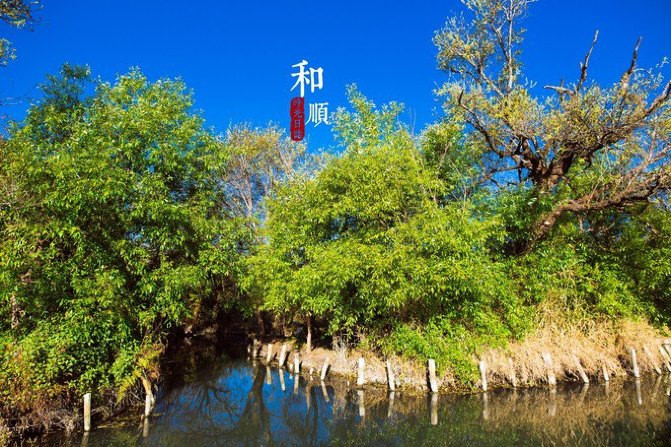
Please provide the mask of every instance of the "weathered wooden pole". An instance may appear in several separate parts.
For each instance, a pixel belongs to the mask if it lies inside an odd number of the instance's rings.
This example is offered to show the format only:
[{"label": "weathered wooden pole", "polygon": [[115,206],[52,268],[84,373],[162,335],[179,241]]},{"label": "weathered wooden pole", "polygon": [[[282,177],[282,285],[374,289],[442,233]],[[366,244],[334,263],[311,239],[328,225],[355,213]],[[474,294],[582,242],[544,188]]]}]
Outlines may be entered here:
[{"label": "weathered wooden pole", "polygon": [[296,374],[295,373],[293,380],[294,380],[294,384],[293,390],[294,394],[297,394],[299,389],[300,375]]},{"label": "weathered wooden pole", "polygon": [[269,364],[271,362],[273,355],[273,347],[272,343],[268,343],[267,347],[266,362],[267,363]]},{"label": "weathered wooden pole", "polygon": [[660,376],[662,372],[656,361],[653,356],[649,349],[644,344],[643,349],[643,351],[646,356],[653,367],[654,371]]},{"label": "weathered wooden pole", "polygon": [[436,367],[434,359],[428,359],[428,372],[429,388],[432,393],[438,393],[438,388],[436,376]]},{"label": "weathered wooden pole", "polygon": [[630,350],[632,366],[632,372],[635,378],[639,378],[640,374],[637,362],[636,353],[635,349],[631,346]]},{"label": "weathered wooden pole", "polygon": [[357,386],[360,387],[364,385],[365,383],[365,361],[363,357],[359,357],[357,364]]},{"label": "weathered wooden pole", "polygon": [[393,409],[395,397],[395,393],[396,392],[392,391],[388,393],[388,405],[387,418],[391,418],[393,414]]},{"label": "weathered wooden pole", "polygon": [[575,353],[572,354],[573,360],[574,362],[579,375],[583,382],[583,383],[587,384],[589,383],[589,379],[583,368],[579,359]]},{"label": "weathered wooden pole", "polygon": [[365,417],[366,412],[365,409],[365,395],[363,390],[357,390],[358,409],[359,417],[361,418]]},{"label": "weathered wooden pole", "polygon": [[658,348],[664,364],[665,364],[667,371],[671,373],[671,359],[666,351],[661,344]]},{"label": "weathered wooden pole", "polygon": [[512,358],[509,358],[510,374],[510,381],[513,388],[517,388],[517,379],[514,364]]},{"label": "weathered wooden pole", "polygon": [[386,361],[386,366],[387,378],[389,390],[393,392],[396,388],[395,377],[393,370],[393,369],[389,360]]},{"label": "weathered wooden pole", "polygon": [[641,406],[643,402],[642,403],[642,398],[640,380],[638,379],[635,380],[635,385],[637,400],[638,405]]},{"label": "weathered wooden pole", "polygon": [[83,398],[83,402],[84,410],[83,408],[84,422],[84,431],[86,432],[90,431],[91,427],[91,393],[86,393]]},{"label": "weathered wooden pole", "polygon": [[287,352],[287,344],[285,343],[283,343],[278,361],[279,362],[279,366],[280,368],[283,367],[286,360]]},{"label": "weathered wooden pole", "polygon": [[484,421],[489,420],[489,409],[488,398],[488,394],[489,393],[485,392],[482,395],[483,404],[482,417]]},{"label": "weathered wooden pole", "polygon": [[308,316],[307,319],[307,327],[306,346],[306,350],[308,353],[312,351],[312,320],[310,316]]},{"label": "weathered wooden pole", "polygon": [[487,375],[487,366],[486,361],[482,360],[480,360],[479,365],[479,369],[481,377],[481,380],[482,390],[486,392],[488,390]]},{"label": "weathered wooden pole", "polygon": [[329,360],[330,359],[326,358],[322,367],[321,371],[320,380],[323,381],[325,380],[329,369],[330,363],[329,365]]},{"label": "weathered wooden pole", "polygon": [[602,364],[602,372],[604,381],[607,383],[609,382],[609,375],[608,370],[605,364],[606,363]]},{"label": "weathered wooden pole", "polygon": [[270,366],[266,366],[266,384],[271,385],[272,385],[272,372],[270,368]]},{"label": "weathered wooden pole", "polygon": [[280,383],[281,387],[281,390],[284,391],[286,390],[285,381],[285,373],[284,368],[279,368],[278,372],[279,376]]},{"label": "weathered wooden pole", "polygon": [[552,357],[549,352],[545,352],[541,355],[545,364],[547,372],[547,377],[548,383],[551,387],[555,387],[557,382],[556,383],[556,378],[553,365]]},{"label": "weathered wooden pole", "polygon": [[438,400],[438,394],[436,393],[432,393],[430,399],[430,421],[431,425],[437,425],[438,423],[438,413],[437,409],[438,405],[437,406]]},{"label": "weathered wooden pole", "polygon": [[330,397],[329,399],[328,391],[324,382],[322,380],[321,385],[321,389],[325,402],[330,402]]},{"label": "weathered wooden pole", "polygon": [[552,417],[556,416],[557,406],[556,398],[557,392],[556,387],[552,387],[550,390],[550,405],[548,409],[548,414]]},{"label": "weathered wooden pole", "polygon": [[294,374],[300,374],[300,359],[298,351],[297,350],[294,354]]}]

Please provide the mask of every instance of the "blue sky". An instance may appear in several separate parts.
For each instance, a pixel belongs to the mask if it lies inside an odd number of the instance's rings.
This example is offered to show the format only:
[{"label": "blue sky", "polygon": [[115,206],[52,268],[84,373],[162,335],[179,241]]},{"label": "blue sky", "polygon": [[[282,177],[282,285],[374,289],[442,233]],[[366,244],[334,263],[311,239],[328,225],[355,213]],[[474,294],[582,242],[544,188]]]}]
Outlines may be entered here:
[{"label": "blue sky", "polygon": [[[96,76],[108,81],[138,65],[149,78],[180,77],[195,91],[196,106],[215,129],[223,132],[231,123],[248,122],[260,126],[272,121],[288,128],[292,65],[305,58],[311,66],[324,68],[324,89],[306,96],[306,102],[328,102],[331,109],[345,104],[345,85],[356,82],[363,93],[379,103],[395,100],[406,104],[405,120],[417,131],[440,116],[440,106],[432,92],[447,76],[437,70],[432,35],[452,13],[465,10],[457,0],[399,2],[387,1],[297,1],[293,2],[161,1],[124,1],[45,0],[34,30],[15,30],[0,24],[0,34],[15,43],[18,59],[0,71],[0,96],[26,97],[25,101],[4,108],[3,114],[20,120],[30,102],[39,99],[38,85],[47,73],[55,73],[63,62],[89,64]],[[597,27],[601,35],[590,65],[592,76],[602,83],[615,82],[628,64],[637,36],[644,36],[638,64],[649,68],[671,54],[671,36],[668,23],[671,12],[670,0],[541,0],[532,6],[526,21],[527,39],[523,48],[526,76],[541,86],[561,79],[576,80],[579,64]],[[325,126],[306,128],[313,149],[330,143],[330,130]],[[667,65],[664,71],[668,78],[671,73]]]}]

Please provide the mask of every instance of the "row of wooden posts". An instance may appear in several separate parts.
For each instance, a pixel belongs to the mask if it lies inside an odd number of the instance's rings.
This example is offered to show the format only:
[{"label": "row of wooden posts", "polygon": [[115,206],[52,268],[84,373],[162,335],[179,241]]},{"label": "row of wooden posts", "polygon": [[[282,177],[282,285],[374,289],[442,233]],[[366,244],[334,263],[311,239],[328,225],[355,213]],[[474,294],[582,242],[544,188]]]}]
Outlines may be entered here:
[{"label": "row of wooden posts", "polygon": [[[427,366],[427,379],[429,391],[433,393],[438,393],[438,383],[436,375],[436,365],[434,359],[428,359]],[[547,373],[547,382],[552,387],[556,386],[557,382],[554,370],[553,361],[550,353],[545,352],[541,354]],[[88,432],[91,428],[91,393],[86,393],[83,400],[84,430]],[[664,342],[658,348],[663,361],[663,367],[671,374],[671,344]],[[395,391],[397,384],[391,363],[388,359],[385,364],[387,384],[390,391]],[[365,383],[365,359],[361,356],[357,362],[357,386],[362,387]],[[480,360],[479,367],[481,382],[482,391],[488,391],[487,370],[487,364],[485,360]],[[573,353],[573,360],[576,369],[583,383],[588,384],[589,379],[578,357]],[[154,398],[152,393],[146,393],[144,414],[145,420],[150,417],[154,404]],[[640,375],[635,348],[630,348],[631,367],[633,376],[638,379]],[[284,367],[288,359],[288,347],[285,342],[282,346],[278,360],[279,368]],[[648,348],[644,346],[643,351],[652,365],[654,370],[658,374],[662,374],[662,368],[657,364]],[[254,339],[252,345],[248,346],[248,353],[253,357],[258,357],[263,346]],[[293,363],[293,374],[300,374],[301,366],[301,360],[298,352],[294,352]],[[326,378],[331,366],[328,357],[323,363],[320,374],[320,379],[322,383]],[[510,384],[515,388],[518,384],[512,359],[509,359],[510,365]],[[268,342],[266,354],[266,363],[270,363],[273,359],[273,345]],[[605,382],[610,380],[607,368],[603,364],[602,369],[602,375]]]},{"label": "row of wooden posts", "polygon": [[[553,387],[557,385],[557,381],[552,357],[550,353],[544,351],[541,355],[546,371],[547,384]],[[427,366],[427,384],[430,392],[438,393],[438,383],[436,375],[436,364],[434,359],[428,359]],[[671,374],[671,343],[664,342],[658,347],[663,361],[663,367]],[[575,352],[572,356],[575,369],[583,383],[588,384],[590,379]],[[388,389],[394,392],[397,384],[391,363],[388,359],[385,364]],[[365,359],[361,356],[357,362],[357,387],[365,385]],[[636,350],[632,346],[629,350],[632,375],[636,378],[640,378],[640,371],[638,365]],[[487,368],[486,360],[480,360],[479,366],[482,391],[488,391]],[[662,368],[658,365],[649,349],[644,346],[643,351],[657,374],[662,374]],[[508,360],[510,364],[509,380],[511,387],[517,387],[518,383],[512,358]],[[259,357],[262,347],[255,339],[247,352],[254,357]],[[284,366],[288,356],[288,350],[286,342],[282,346],[278,362],[280,367]],[[330,367],[330,362],[328,358],[324,361],[321,371],[320,380],[324,381]],[[294,352],[293,373],[300,373],[300,358],[298,352]],[[266,354],[266,363],[270,363],[273,358],[273,344],[268,342]],[[605,363],[601,369],[602,376],[605,383],[611,379]]]}]

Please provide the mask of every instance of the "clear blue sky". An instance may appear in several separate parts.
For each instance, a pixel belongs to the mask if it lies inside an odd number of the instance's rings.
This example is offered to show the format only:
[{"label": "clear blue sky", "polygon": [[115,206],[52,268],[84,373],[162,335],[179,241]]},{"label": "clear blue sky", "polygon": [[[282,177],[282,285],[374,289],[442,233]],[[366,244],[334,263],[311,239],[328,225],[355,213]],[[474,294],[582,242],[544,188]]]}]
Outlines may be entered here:
[{"label": "clear blue sky", "polygon": [[[324,89],[306,97],[306,103],[328,101],[331,108],[345,104],[345,85],[356,82],[364,93],[379,103],[394,100],[406,103],[405,120],[418,131],[441,114],[432,90],[447,77],[437,70],[432,35],[451,13],[464,11],[458,0],[398,2],[388,1],[231,2],[221,1],[125,1],[44,0],[39,22],[31,32],[0,25],[0,34],[15,43],[18,59],[0,71],[0,95],[30,98],[17,105],[4,107],[4,114],[20,120],[31,100],[40,98],[36,87],[47,73],[55,73],[63,62],[89,64],[96,75],[107,81],[137,65],[152,79],[180,76],[195,92],[196,108],[202,111],[209,125],[222,132],[230,123],[247,122],[260,126],[272,120],[287,128],[293,65],[305,58],[313,67],[324,67]],[[638,65],[650,67],[671,54],[671,0],[541,0],[532,6],[526,22],[527,38],[523,51],[527,77],[542,86],[560,79],[576,80],[579,64],[597,27],[601,35],[590,65],[592,75],[605,84],[616,81],[627,66],[637,36],[644,36]],[[313,147],[330,142],[330,129],[306,127]]]}]

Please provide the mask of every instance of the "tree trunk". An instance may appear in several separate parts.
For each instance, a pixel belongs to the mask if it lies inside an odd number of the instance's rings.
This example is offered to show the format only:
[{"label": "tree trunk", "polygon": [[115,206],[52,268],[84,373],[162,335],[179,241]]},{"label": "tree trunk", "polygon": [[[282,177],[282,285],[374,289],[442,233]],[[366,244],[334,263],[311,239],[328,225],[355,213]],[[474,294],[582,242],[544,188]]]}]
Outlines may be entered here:
[{"label": "tree trunk", "polygon": [[265,326],[263,318],[261,311],[257,311],[256,313],[257,323],[259,327],[259,334],[261,337],[265,336]]}]

